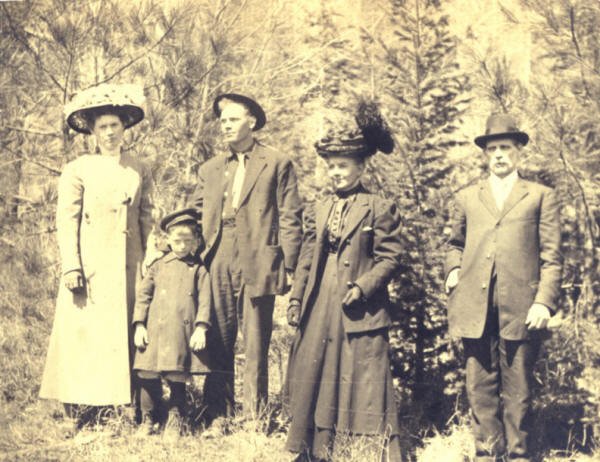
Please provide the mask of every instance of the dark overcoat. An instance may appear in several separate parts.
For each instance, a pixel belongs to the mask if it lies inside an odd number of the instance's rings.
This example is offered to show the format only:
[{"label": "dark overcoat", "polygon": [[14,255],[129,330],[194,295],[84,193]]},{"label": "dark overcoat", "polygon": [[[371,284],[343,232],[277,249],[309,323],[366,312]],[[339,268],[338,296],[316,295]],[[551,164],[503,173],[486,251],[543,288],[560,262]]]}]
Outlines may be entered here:
[{"label": "dark overcoat", "polygon": [[153,263],[141,283],[137,293],[133,319],[134,324],[140,322],[146,326],[148,334],[148,345],[144,351],[136,350],[134,369],[158,372],[181,371],[195,373],[202,373],[209,371],[209,354],[206,350],[196,353],[192,352],[189,346],[190,339],[196,326],[202,322],[210,328],[212,299],[210,282],[206,270],[197,257],[189,256],[180,260],[172,251]]},{"label": "dark overcoat", "polygon": [[[285,269],[295,270],[302,239],[302,205],[297,188],[297,179],[291,160],[285,155],[255,140],[255,146],[247,161],[244,181],[235,218],[240,267],[247,292],[251,297],[284,294],[286,287]],[[227,184],[225,179],[227,156],[219,155],[205,162],[199,169],[198,183],[192,198],[192,205],[201,213],[202,232],[205,245],[202,256],[208,268],[220,238],[224,198]]]},{"label": "dark overcoat", "polygon": [[450,332],[453,336],[468,338],[480,338],[484,330],[488,305],[488,293],[493,268],[497,278],[500,335],[507,340],[523,340],[529,336],[525,322],[529,308],[534,302],[546,305],[550,310],[555,311],[560,288],[562,258],[560,250],[560,227],[558,203],[552,190],[548,187],[519,178],[505,202],[503,209],[498,211],[489,182],[485,180],[458,193],[456,201],[446,262],[446,275],[454,268],[460,268],[459,283],[449,296],[448,315]]},{"label": "dark overcoat", "polygon": [[[364,297],[360,301],[343,309],[343,325],[346,333],[366,332],[390,326],[389,303],[387,284],[399,266],[402,247],[400,238],[401,228],[400,218],[396,205],[370,193],[362,187],[348,212],[337,252],[337,267],[339,294],[340,299],[338,306],[342,307],[342,299],[348,287],[353,284],[359,285]],[[317,204],[313,219],[311,214],[305,215],[305,226],[306,230],[300,258],[290,298],[302,300],[301,324],[314,297],[322,264],[326,255],[325,249],[326,239],[325,233],[328,217],[334,202],[331,198]]]}]

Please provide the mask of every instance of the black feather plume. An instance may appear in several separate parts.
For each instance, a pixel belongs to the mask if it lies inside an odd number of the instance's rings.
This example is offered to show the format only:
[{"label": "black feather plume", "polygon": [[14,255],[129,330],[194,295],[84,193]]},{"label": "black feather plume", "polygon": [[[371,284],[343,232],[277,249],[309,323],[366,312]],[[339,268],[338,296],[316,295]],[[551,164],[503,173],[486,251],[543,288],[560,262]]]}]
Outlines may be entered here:
[{"label": "black feather plume", "polygon": [[388,125],[381,115],[378,105],[373,101],[361,100],[358,105],[356,117],[356,121],[361,130],[366,141],[374,150],[378,150],[386,154],[392,153],[394,146],[394,142],[391,131]]}]

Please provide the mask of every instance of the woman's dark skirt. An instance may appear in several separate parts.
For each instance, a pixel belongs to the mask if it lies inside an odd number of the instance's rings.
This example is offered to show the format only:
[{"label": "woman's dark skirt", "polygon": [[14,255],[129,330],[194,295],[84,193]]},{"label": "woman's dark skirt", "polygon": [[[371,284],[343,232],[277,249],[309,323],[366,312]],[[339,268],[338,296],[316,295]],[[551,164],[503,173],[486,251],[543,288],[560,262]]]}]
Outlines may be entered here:
[{"label": "woman's dark skirt", "polygon": [[289,411],[292,418],[286,446],[289,451],[298,452],[310,447],[312,435],[316,427],[341,432],[364,435],[386,434],[398,435],[398,418],[388,354],[388,338],[387,329],[355,334],[346,334],[343,328],[341,299],[346,288],[337,288],[337,267],[336,254],[328,254],[314,303],[308,307],[307,318],[297,333],[291,349],[288,370]]}]

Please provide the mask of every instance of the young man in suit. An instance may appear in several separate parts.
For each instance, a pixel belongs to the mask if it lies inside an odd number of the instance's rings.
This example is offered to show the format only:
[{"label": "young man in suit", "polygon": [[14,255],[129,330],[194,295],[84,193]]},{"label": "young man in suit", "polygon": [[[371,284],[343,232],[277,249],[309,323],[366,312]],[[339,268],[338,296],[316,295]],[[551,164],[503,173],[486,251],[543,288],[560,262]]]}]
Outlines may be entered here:
[{"label": "young man in suit", "polygon": [[243,385],[243,409],[246,417],[256,417],[266,402],[268,394],[268,351],[270,342],[275,295],[282,295],[289,289],[297,261],[302,238],[302,205],[297,188],[297,178],[291,161],[288,156],[263,144],[254,137],[254,133],[266,124],[266,116],[259,103],[246,96],[232,93],[218,96],[213,103],[214,112],[220,121],[222,134],[228,146],[228,151],[209,160],[200,167],[198,182],[192,203],[201,214],[202,234],[206,245],[202,253],[202,258],[209,271],[213,293],[215,313],[213,336],[209,341],[214,369],[206,378],[204,396],[209,422],[218,416],[232,416],[234,408],[234,349],[239,323],[244,336],[245,370]]},{"label": "young man in suit", "polygon": [[543,334],[549,319],[555,311],[560,289],[562,262],[560,247],[559,208],[553,191],[545,186],[519,178],[517,167],[522,147],[529,141],[528,135],[517,129],[512,116],[504,114],[489,116],[485,135],[476,138],[475,143],[485,151],[490,171],[490,177],[459,192],[457,196],[446,263],[446,290],[449,294],[448,313],[450,334],[463,339],[466,362],[466,379],[467,393],[472,411],[477,460],[494,461],[503,457],[512,461],[526,461],[531,459],[527,441],[531,425],[530,400],[534,366]]}]

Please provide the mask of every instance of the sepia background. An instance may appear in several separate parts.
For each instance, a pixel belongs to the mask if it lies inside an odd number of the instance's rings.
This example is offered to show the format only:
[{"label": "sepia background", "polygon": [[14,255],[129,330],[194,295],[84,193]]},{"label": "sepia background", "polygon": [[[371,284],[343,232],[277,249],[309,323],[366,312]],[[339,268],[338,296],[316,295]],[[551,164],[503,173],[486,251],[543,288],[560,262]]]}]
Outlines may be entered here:
[{"label": "sepia background", "polygon": [[[587,0],[236,0],[141,1],[91,0],[0,1],[0,456],[10,460],[164,460],[279,461],[292,459],[283,449],[287,422],[281,411],[280,389],[292,330],[285,323],[285,299],[279,300],[271,356],[271,409],[253,432],[244,427],[215,440],[189,435],[175,442],[154,438],[135,440],[132,420],[123,413],[72,438],[65,438],[60,405],[36,398],[53,317],[60,266],[55,238],[56,181],[65,163],[92,148],[92,140],[67,129],[62,108],[75,92],[100,83],[137,83],[144,87],[146,119],[126,134],[127,146],[151,167],[156,186],[157,217],[185,203],[194,186],[198,166],[222,149],[211,107],[215,95],[231,90],[254,96],[266,109],[268,121],[259,138],[293,157],[307,204],[326,192],[327,183],[313,147],[332,108],[352,112],[359,98],[376,99],[395,135],[397,147],[391,156],[376,155],[369,166],[367,185],[400,205],[403,216],[405,248],[402,270],[391,285],[396,318],[391,335],[391,354],[405,447],[422,461],[463,461],[472,451],[459,345],[447,338],[441,264],[453,193],[485,176],[485,161],[471,139],[483,132],[487,115],[499,111],[512,112],[532,138],[521,163],[521,175],[555,187],[561,200],[562,248],[565,260],[561,309],[554,334],[537,366],[535,446],[543,460],[599,460],[597,444],[600,433],[600,317],[598,276],[600,205],[600,2]],[[376,460],[382,442],[357,438],[337,446],[335,460]],[[190,400],[198,402],[198,383],[191,389]]]}]

